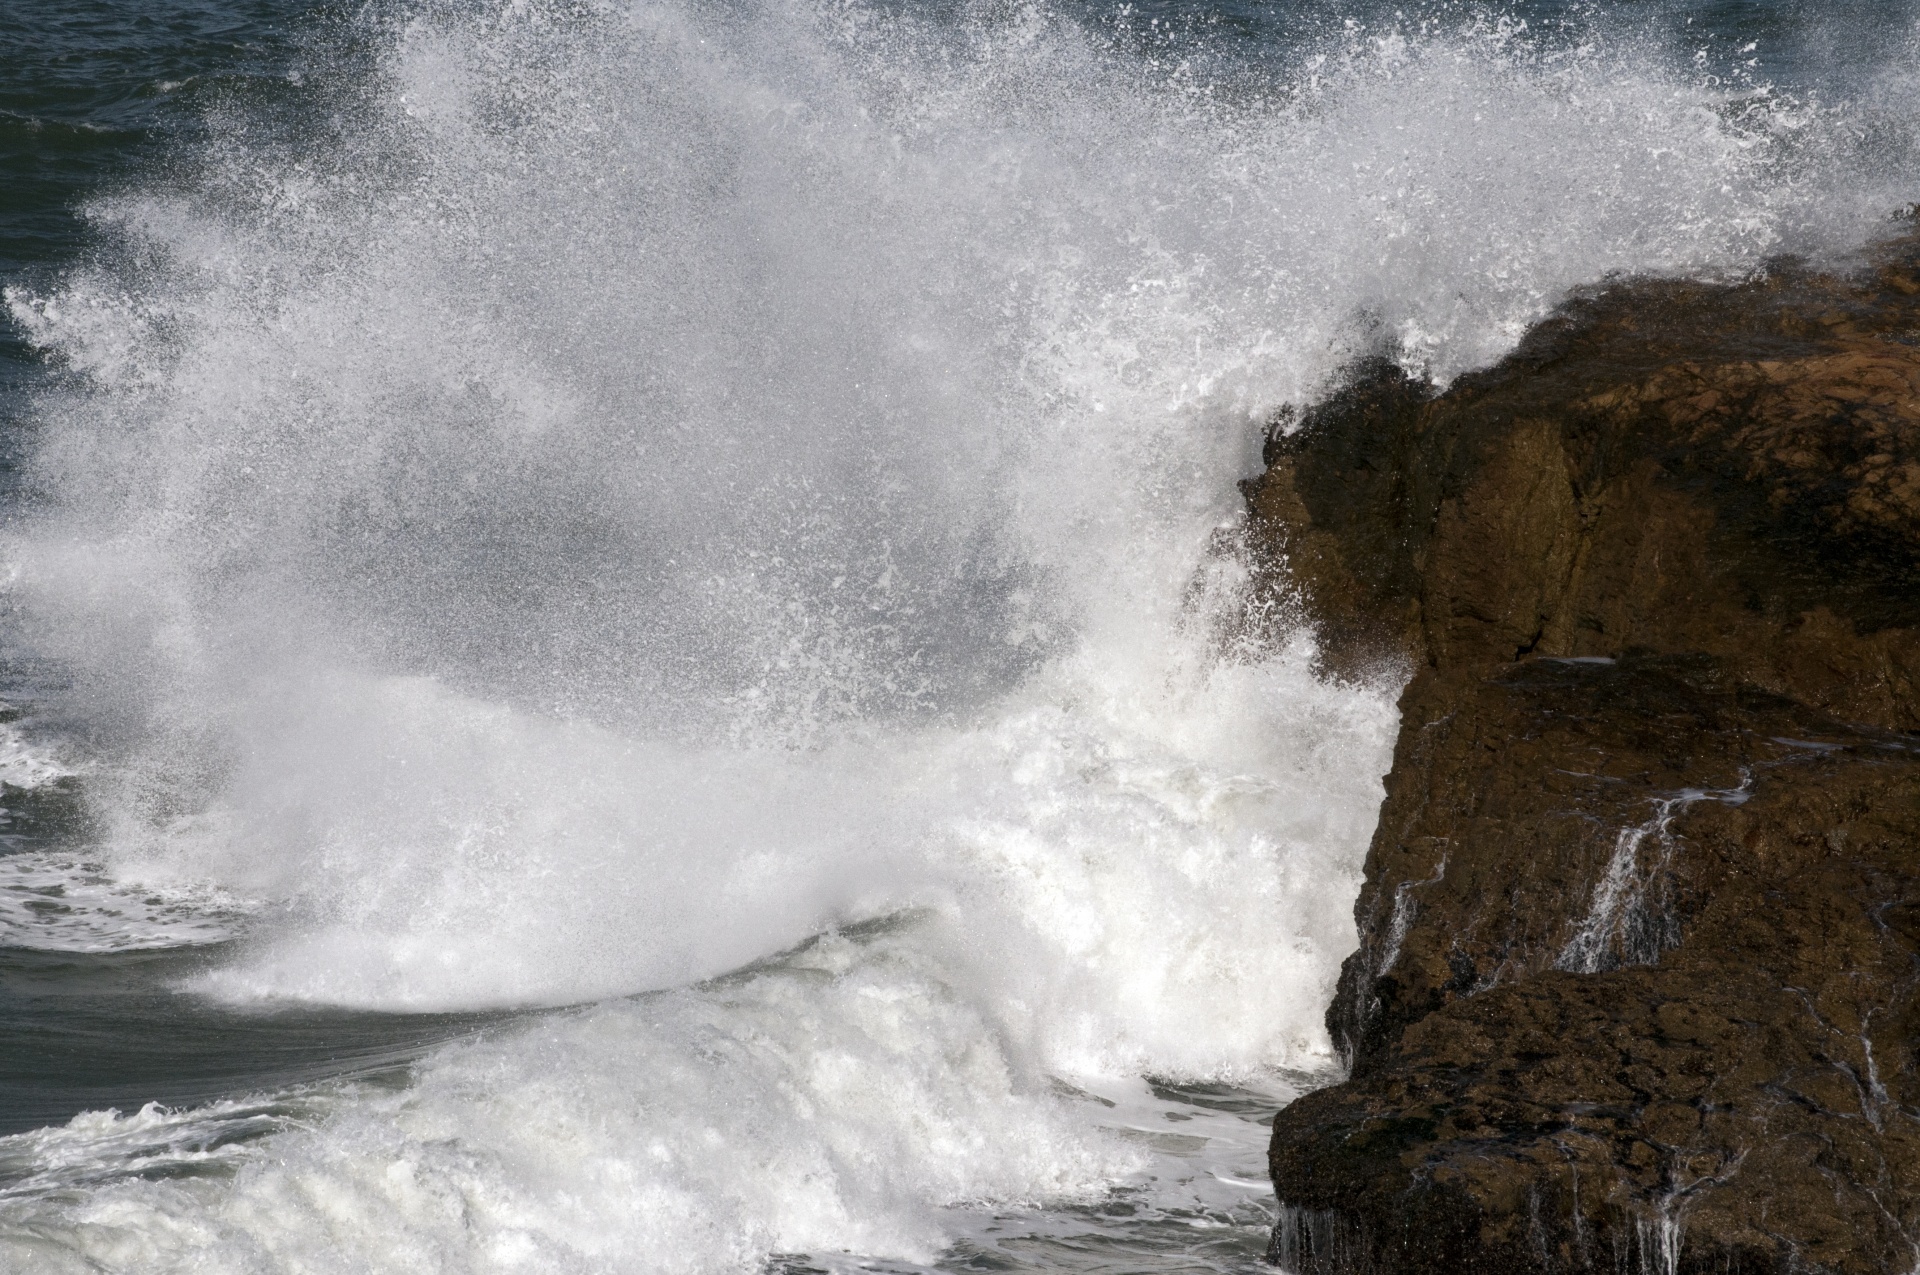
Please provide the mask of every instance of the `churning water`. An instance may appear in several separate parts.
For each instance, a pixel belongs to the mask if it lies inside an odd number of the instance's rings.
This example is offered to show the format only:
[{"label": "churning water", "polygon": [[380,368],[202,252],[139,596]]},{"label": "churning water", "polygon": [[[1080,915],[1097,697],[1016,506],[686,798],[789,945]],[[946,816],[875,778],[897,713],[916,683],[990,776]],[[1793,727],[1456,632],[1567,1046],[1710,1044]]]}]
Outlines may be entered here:
[{"label": "churning water", "polygon": [[15,1271],[368,1272],[1246,1268],[1272,1224],[1262,1119],[1333,1065],[1323,1023],[1395,730],[1396,676],[1335,683],[1237,556],[1238,493],[1275,411],[1323,393],[1353,356],[1384,350],[1441,380],[1497,357],[1571,288],[1622,272],[1738,275],[1781,252],[1838,253],[1882,230],[1918,170],[1908,22],[1875,4],[1870,60],[1788,5],[1519,9],[901,3],[896,0],[424,0],[342,12],[237,0],[144,0],[151,28],[106,24],[89,0],[43,0],[62,20],[0,27],[40,69],[0,112],[9,163],[42,183],[41,205],[8,208],[12,373],[0,774],[11,821],[0,866],[0,1265]]}]

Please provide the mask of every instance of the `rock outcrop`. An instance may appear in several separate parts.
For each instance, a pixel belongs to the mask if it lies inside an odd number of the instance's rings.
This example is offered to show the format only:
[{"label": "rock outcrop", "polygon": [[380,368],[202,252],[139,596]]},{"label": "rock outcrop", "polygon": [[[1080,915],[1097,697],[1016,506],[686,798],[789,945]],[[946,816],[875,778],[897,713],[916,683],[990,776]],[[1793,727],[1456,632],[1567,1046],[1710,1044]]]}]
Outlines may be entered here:
[{"label": "rock outcrop", "polygon": [[1920,237],[1906,237],[1839,273],[1782,263],[1746,284],[1629,281],[1574,300],[1500,364],[1437,395],[1385,362],[1357,369],[1350,385],[1268,446],[1268,473],[1249,487],[1252,534],[1317,623],[1334,666],[1409,661],[1401,734],[1357,912],[1362,945],[1347,964],[1328,1020],[1352,1076],[1290,1105],[1276,1120],[1270,1163],[1283,1210],[1273,1256],[1299,1275],[1504,1272],[1909,1272],[1920,1263]]}]

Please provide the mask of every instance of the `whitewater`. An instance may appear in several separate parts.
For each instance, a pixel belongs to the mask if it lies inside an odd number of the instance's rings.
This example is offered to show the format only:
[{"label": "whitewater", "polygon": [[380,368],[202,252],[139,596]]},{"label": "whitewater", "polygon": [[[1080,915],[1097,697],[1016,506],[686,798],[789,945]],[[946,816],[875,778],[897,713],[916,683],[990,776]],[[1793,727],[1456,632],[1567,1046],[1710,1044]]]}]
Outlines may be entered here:
[{"label": "whitewater", "polygon": [[1751,41],[1642,34],[1595,8],[1549,22],[1504,10],[1331,11],[1263,40],[1213,19],[1016,4],[907,5],[849,0],[480,0],[372,6],[318,24],[269,98],[214,97],[202,137],[87,203],[88,250],[50,276],[8,288],[7,309],[50,369],[27,406],[1,544],[8,708],[0,717],[0,795],[56,829],[0,854],[0,931],[10,979],[66,988],[194,1085],[177,1101],[20,1119],[0,1142],[0,1268],[25,1272],[719,1272],[960,1269],[1247,1270],[1274,1222],[1262,1119],[1337,1068],[1324,1025],[1398,724],[1399,667],[1327,676],[1277,574],[1240,539],[1240,494],[1270,429],[1381,353],[1440,383],[1497,358],[1573,290],[1625,273],[1739,278],[1790,252],[1837,260],[1911,201],[1916,164],[1910,34],[1835,86],[1775,84]]}]

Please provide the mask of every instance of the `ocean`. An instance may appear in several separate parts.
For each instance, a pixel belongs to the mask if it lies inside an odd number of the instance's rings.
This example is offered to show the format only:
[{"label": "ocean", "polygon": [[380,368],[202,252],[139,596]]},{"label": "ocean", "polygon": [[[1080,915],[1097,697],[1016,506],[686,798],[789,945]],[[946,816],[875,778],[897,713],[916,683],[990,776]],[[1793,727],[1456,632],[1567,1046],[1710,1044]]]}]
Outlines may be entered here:
[{"label": "ocean", "polygon": [[1284,591],[1261,590],[1239,540],[1240,493],[1273,423],[1328,392],[1353,359],[1382,353],[1439,383],[1497,359],[1573,290],[1627,275],[1742,278],[1784,253],[1831,260],[1888,231],[1920,187],[1920,6],[1903,3],[1096,3],[1091,0],[12,0],[0,22],[0,1078],[0,1269],[10,1272],[435,1272],[1256,1271],[1277,1213],[1263,1160],[1272,1112],[1338,1072],[1322,1016],[1345,955],[1406,669],[1326,677]]}]

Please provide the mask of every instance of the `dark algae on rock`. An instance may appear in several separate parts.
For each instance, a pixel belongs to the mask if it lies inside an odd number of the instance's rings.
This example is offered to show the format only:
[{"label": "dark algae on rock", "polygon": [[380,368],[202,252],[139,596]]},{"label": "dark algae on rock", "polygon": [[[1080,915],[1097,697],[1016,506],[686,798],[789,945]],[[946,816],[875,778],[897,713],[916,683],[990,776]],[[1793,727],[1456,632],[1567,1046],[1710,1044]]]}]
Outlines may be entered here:
[{"label": "dark algae on rock", "polygon": [[1275,1123],[1270,1164],[1282,1208],[1272,1256],[1298,1275],[1505,1272],[1908,1272],[1920,1264],[1920,266],[1920,237],[1908,233],[1841,271],[1784,263],[1740,285],[1632,280],[1575,299],[1500,364],[1436,394],[1385,362],[1357,368],[1351,384],[1268,445],[1268,472],[1248,489],[1254,539],[1321,630],[1333,666],[1403,657],[1415,670],[1357,914],[1362,944],[1346,965],[1328,1021],[1352,1075],[1285,1108]]}]

